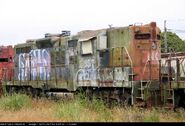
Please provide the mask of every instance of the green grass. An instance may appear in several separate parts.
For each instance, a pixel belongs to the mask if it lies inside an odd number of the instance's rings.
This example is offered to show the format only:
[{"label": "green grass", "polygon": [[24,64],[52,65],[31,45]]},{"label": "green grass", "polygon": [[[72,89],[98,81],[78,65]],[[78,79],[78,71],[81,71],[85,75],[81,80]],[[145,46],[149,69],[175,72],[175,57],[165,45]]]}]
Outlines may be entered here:
[{"label": "green grass", "polygon": [[55,114],[57,118],[64,119],[68,121],[73,121],[77,122],[82,121],[98,121],[96,122],[103,121],[111,121],[112,119],[112,114],[111,110],[110,110],[104,105],[103,101],[95,98],[94,97],[92,101],[89,101],[84,97],[79,96],[74,99],[75,100],[64,102],[59,102],[55,107]]},{"label": "green grass", "polygon": [[29,96],[21,94],[15,94],[11,96],[9,95],[5,96],[0,99],[0,107],[2,110],[9,111],[17,111],[24,107],[27,107],[31,105],[31,101],[32,101],[30,97],[29,99]]},{"label": "green grass", "polygon": [[[164,109],[149,109],[134,107],[122,107],[116,106],[109,108],[106,106],[102,100],[95,98],[92,99],[92,101],[88,101],[86,97],[82,93],[73,99],[69,100],[64,100],[52,101],[45,98],[32,100],[29,96],[21,94],[13,94],[12,96],[8,95],[0,98],[0,109],[1,113],[5,113],[0,116],[0,120],[4,121],[8,118],[12,119],[12,117],[16,117],[16,120],[22,120],[26,119],[34,122],[34,120],[40,121],[44,120],[45,121],[53,120],[63,122],[166,122],[171,121],[180,122],[185,121],[185,110],[179,110],[178,112],[168,111]],[[8,112],[10,116],[6,116]]]},{"label": "green grass", "polygon": [[152,110],[151,111],[149,115],[148,113],[148,115],[144,117],[143,122],[160,122],[159,113],[154,109]]},{"label": "green grass", "polygon": [[58,117],[62,119],[64,118],[66,119],[70,118],[71,120],[75,121],[79,120],[79,116],[78,116],[80,113],[82,108],[81,107],[79,104],[79,102],[69,102],[67,103],[61,102],[57,104],[56,107],[55,111],[57,116]]}]

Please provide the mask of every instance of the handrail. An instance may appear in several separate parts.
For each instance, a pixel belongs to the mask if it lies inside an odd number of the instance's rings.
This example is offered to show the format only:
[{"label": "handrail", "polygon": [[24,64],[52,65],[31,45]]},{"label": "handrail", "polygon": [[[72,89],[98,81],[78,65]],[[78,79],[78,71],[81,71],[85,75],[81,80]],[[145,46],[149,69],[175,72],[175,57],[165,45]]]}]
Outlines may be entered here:
[{"label": "handrail", "polygon": [[134,77],[133,72],[133,63],[131,58],[128,52],[128,51],[124,45],[124,48],[129,58],[129,60],[131,64],[132,75],[131,78],[132,76],[131,80],[131,84],[132,88],[131,93],[132,100],[131,98],[132,102],[131,104],[133,105],[133,101],[134,103],[133,98],[133,94],[134,90],[133,85],[133,75]]},{"label": "handrail", "polygon": [[[145,64],[144,69],[142,74],[141,85],[141,89],[143,89],[143,77],[147,64],[151,61],[148,59]],[[149,78],[149,80],[145,82],[147,82],[146,87],[149,87],[150,83],[151,85],[151,80]],[[142,97],[144,97],[143,94],[142,95],[141,93]],[[148,90],[147,91],[148,93]],[[144,99],[143,98],[143,100],[144,100]]]},{"label": "handrail", "polygon": [[141,82],[143,79],[143,77],[146,67],[150,60],[148,59],[145,64],[144,67],[142,75],[142,77]]}]

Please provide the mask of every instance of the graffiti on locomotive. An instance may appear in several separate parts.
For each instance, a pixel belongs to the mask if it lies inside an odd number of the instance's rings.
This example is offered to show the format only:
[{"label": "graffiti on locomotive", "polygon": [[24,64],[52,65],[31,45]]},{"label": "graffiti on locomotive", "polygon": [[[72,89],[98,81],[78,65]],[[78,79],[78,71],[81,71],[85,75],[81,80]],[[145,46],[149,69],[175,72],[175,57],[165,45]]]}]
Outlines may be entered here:
[{"label": "graffiti on locomotive", "polygon": [[46,49],[37,49],[35,50],[31,50],[30,53],[23,53],[19,54],[19,67],[18,80],[34,80],[38,79],[43,80],[48,80],[50,78],[51,68],[50,64],[51,60],[50,51]]}]

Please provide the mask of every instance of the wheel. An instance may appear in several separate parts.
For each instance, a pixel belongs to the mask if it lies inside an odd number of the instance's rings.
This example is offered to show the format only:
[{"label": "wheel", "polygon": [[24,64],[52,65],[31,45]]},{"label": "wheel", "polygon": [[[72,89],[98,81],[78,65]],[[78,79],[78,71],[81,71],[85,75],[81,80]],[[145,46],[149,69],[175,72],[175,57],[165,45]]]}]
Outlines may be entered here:
[{"label": "wheel", "polygon": [[120,99],[120,102],[121,106],[131,106],[131,95],[127,92],[123,93],[125,94],[120,94],[120,98],[119,96]]},{"label": "wheel", "polygon": [[16,90],[15,91],[15,87],[9,87],[9,94],[12,95],[14,94]]}]

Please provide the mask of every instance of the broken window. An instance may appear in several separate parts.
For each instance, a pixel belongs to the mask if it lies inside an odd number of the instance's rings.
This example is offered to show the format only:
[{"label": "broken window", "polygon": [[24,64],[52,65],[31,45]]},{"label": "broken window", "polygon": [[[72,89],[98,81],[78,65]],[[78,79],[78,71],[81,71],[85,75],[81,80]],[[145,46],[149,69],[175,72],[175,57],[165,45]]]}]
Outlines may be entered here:
[{"label": "broken window", "polygon": [[36,42],[36,45],[38,49],[42,49],[49,48],[53,47],[53,45],[50,39],[48,40],[40,40]]},{"label": "broken window", "polygon": [[59,47],[55,48],[52,52],[51,50],[51,65],[58,65],[65,64],[65,50],[63,50]]},{"label": "broken window", "polygon": [[16,54],[25,53],[29,53],[31,51],[31,47],[23,47],[21,48],[16,48]]},{"label": "broken window", "polygon": [[77,45],[77,40],[69,40],[68,43],[68,47],[76,47]]},{"label": "broken window", "polygon": [[91,54],[93,53],[92,42],[93,41],[89,40],[87,41],[83,41],[81,44],[81,53],[82,55]]}]

